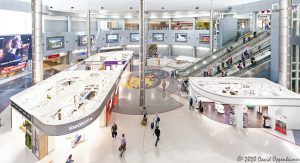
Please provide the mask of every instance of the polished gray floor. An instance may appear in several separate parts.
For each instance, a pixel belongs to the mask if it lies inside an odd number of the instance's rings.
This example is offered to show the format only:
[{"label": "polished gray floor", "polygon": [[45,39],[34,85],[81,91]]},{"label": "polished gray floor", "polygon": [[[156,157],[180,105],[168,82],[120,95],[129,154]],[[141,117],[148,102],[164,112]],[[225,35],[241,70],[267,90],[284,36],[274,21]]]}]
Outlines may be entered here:
[{"label": "polished gray floor", "polygon": [[300,146],[300,130],[293,130],[294,137],[295,139],[295,143]]}]

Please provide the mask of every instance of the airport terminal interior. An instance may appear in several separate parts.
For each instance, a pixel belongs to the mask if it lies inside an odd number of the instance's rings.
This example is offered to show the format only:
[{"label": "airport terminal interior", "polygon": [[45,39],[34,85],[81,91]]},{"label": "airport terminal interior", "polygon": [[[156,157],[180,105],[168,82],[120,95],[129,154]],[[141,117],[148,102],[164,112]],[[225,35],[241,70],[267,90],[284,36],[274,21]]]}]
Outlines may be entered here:
[{"label": "airport terminal interior", "polygon": [[0,163],[170,163],[220,163],[251,162],[300,163],[300,0],[59,0],[0,0]]}]

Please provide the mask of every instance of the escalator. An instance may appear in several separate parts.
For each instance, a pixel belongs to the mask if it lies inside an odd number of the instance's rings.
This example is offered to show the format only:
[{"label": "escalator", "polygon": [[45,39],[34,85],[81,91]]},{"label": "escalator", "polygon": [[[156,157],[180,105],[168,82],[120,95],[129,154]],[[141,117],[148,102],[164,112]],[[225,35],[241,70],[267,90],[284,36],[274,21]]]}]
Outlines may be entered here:
[{"label": "escalator", "polygon": [[[224,60],[224,59],[234,55],[238,53],[240,53],[246,49],[246,48],[255,46],[257,44],[261,44],[266,41],[270,41],[270,36],[269,32],[263,32],[259,34],[258,34],[256,38],[251,39],[251,40],[244,44],[243,41],[243,37],[239,38],[236,43],[235,41],[220,49],[215,52],[212,55],[208,55],[208,54],[204,57],[200,58],[194,63],[193,64],[178,70],[180,76],[182,77],[195,76],[199,76],[202,70]],[[231,46],[232,48],[231,52],[227,52],[227,48]]]},{"label": "escalator", "polygon": [[151,44],[150,46],[149,44],[148,51],[148,57],[152,58],[153,57],[157,57],[158,56],[157,51],[158,51],[158,47],[157,44]]},{"label": "escalator", "polygon": [[[251,56],[255,59],[255,61],[252,65],[251,61],[251,57],[249,55],[249,58],[245,58],[245,63],[246,67],[243,67],[242,65],[242,61],[240,58],[235,60],[232,65],[228,65],[227,63],[222,72],[222,74],[220,71],[214,72],[212,72],[213,75],[211,76],[219,76],[217,77],[224,76],[238,76],[246,72],[250,69],[254,68],[258,66],[262,63],[264,63],[265,59],[266,59],[270,58],[270,54],[271,54],[270,50],[271,48],[270,41],[267,41],[255,47],[253,47]],[[238,67],[239,64],[244,68],[240,69]],[[226,74],[228,75],[225,75]]]}]

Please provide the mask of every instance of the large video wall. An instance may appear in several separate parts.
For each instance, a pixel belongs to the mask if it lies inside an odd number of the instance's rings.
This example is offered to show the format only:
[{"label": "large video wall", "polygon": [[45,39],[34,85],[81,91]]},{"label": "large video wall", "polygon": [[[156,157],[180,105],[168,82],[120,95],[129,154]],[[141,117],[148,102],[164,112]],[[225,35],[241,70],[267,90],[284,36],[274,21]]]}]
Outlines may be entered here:
[{"label": "large video wall", "polygon": [[6,36],[0,36],[0,80],[10,76],[12,76],[18,73],[25,71],[28,65],[28,61],[32,59],[32,46],[31,35],[10,35]]}]

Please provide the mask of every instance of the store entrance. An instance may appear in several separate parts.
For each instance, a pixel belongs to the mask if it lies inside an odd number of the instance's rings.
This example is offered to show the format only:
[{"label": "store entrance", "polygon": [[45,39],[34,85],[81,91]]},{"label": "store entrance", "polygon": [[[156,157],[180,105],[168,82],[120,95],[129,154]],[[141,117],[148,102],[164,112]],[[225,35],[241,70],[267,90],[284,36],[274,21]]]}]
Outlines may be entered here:
[{"label": "store entrance", "polygon": [[244,112],[243,116],[244,124],[244,128],[269,128],[268,117],[268,107],[266,106],[256,106],[248,105],[244,107]]},{"label": "store entrance", "polygon": [[[236,125],[236,118],[235,116],[236,108],[234,105],[226,104],[220,104],[222,103],[212,101],[208,99],[204,98],[198,96],[194,105],[195,110],[196,109],[204,115],[211,119],[224,124],[232,125]],[[243,109],[243,127],[246,128],[270,128],[270,119],[268,115],[268,107],[266,106],[258,106],[246,105],[248,106],[243,106],[243,108],[237,108],[239,109]],[[198,108],[202,107],[204,109],[203,110]]]},{"label": "store entrance", "polygon": [[46,77],[47,75],[51,76],[55,74],[64,70],[70,66],[68,59],[68,55],[63,54],[59,53],[60,54],[54,54],[46,57],[43,61],[43,68],[45,72]]}]

